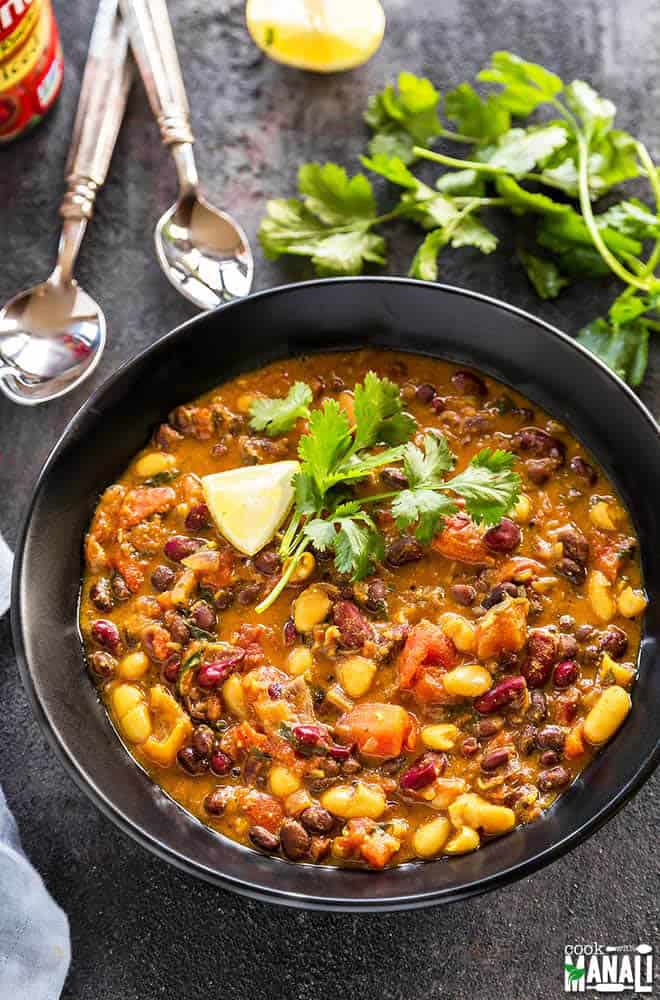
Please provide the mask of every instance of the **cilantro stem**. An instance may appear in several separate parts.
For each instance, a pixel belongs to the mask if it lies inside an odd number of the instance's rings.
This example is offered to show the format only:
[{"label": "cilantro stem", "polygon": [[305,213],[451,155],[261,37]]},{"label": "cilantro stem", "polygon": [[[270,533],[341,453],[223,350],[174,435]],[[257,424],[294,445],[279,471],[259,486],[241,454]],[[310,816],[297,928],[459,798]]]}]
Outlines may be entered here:
[{"label": "cilantro stem", "polygon": [[453,157],[433,151],[425,147],[413,146],[413,153],[420,158],[426,159],[459,169],[467,169],[501,175],[508,175],[510,172],[506,168],[494,166],[486,163]]},{"label": "cilantro stem", "polygon": [[287,567],[276,585],[265,598],[255,609],[256,613],[260,614],[272,605],[284,589],[289,581],[303,553],[309,546],[310,540],[303,536],[299,541],[293,553],[289,558]]},{"label": "cilantro stem", "polygon": [[[641,141],[637,141],[636,145],[638,156],[647,176],[654,195],[656,207],[656,213],[660,215],[660,180],[658,176],[658,172],[648,151],[645,146]],[[660,238],[655,241],[654,248],[646,263],[643,273],[645,275],[650,275],[654,273],[657,266],[660,261]]]},{"label": "cilantro stem", "polygon": [[603,260],[616,275],[625,283],[645,291],[649,290],[649,279],[641,279],[621,265],[617,258],[612,254],[602,238],[595,221],[591,203],[588,180],[588,142],[582,130],[578,130],[576,134],[578,149],[578,187],[580,207],[585,222],[595,246]]},{"label": "cilantro stem", "polygon": [[473,145],[478,144],[480,140],[477,138],[469,136],[464,134],[451,131],[442,127],[437,136],[439,138],[446,138],[453,141],[466,144]]}]

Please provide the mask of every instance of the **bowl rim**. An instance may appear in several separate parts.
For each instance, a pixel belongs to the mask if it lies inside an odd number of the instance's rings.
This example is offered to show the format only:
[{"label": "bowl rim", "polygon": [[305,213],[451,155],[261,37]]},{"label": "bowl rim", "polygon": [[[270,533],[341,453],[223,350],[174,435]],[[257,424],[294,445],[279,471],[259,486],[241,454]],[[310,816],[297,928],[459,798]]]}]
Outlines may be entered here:
[{"label": "bowl rim", "polygon": [[[371,899],[308,895],[284,889],[268,887],[219,872],[191,859],[138,827],[89,776],[61,740],[58,730],[51,722],[37,694],[23,639],[20,590],[26,541],[35,506],[43,484],[65,445],[100,399],[122,378],[127,369],[161,349],[166,343],[184,336],[188,330],[211,315],[240,308],[246,301],[263,300],[302,289],[328,285],[362,284],[375,285],[405,285],[436,289],[450,295],[476,300],[509,314],[513,314],[544,330],[570,347],[603,373],[628,397],[660,442],[660,427],[647,406],[620,377],[601,360],[560,329],[530,312],[489,295],[459,286],[395,276],[360,276],[315,279],[280,285],[259,291],[190,318],[161,336],[118,366],[94,391],[66,423],[36,478],[18,536],[12,573],[10,618],[13,642],[21,679],[33,712],[49,744],[75,783],[104,815],[140,845],[185,873],[194,875],[210,883],[260,901],[323,911],[376,912],[414,909],[477,896],[531,874],[575,848],[617,813],[650,776],[660,762],[660,740],[638,765],[633,775],[601,809],[578,827],[532,857],[516,861],[496,872],[476,879],[460,887],[435,888],[428,892]],[[377,878],[379,873],[369,873],[369,877]]]}]

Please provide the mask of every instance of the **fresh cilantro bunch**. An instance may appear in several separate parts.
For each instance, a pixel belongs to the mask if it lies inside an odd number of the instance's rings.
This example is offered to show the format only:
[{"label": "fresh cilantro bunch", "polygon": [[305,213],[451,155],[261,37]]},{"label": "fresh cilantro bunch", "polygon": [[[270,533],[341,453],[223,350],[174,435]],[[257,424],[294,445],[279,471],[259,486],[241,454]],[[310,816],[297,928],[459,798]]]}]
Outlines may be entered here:
[{"label": "fresh cilantro bunch", "polygon": [[[273,603],[287,584],[304,552],[311,546],[321,551],[332,551],[338,572],[356,580],[369,575],[384,555],[384,540],[368,510],[371,504],[389,502],[399,531],[414,528],[418,539],[427,544],[441,527],[443,518],[459,510],[457,499],[476,522],[494,525],[518,502],[521,481],[513,469],[515,458],[510,452],[485,450],[477,454],[463,471],[446,480],[456,461],[444,436],[426,433],[420,448],[410,440],[417,430],[414,418],[404,411],[398,385],[369,371],[362,384],[354,386],[354,426],[336,400],[326,400],[320,408],[309,410],[305,383],[296,383],[284,399],[254,400],[251,410],[251,426],[274,434],[288,431],[301,414],[308,419],[308,427],[297,445],[301,466],[294,479],[295,506],[279,547],[285,570],[275,587],[257,609],[260,613]],[[381,468],[401,463],[407,482],[406,489],[356,495],[355,488],[367,484],[370,476]]]},{"label": "fresh cilantro bunch", "polygon": [[[497,208],[528,220],[520,232],[518,258],[540,298],[553,299],[574,280],[614,274],[626,286],[605,317],[596,319],[578,334],[578,340],[633,385],[641,383],[647,363],[649,333],[658,328],[660,282],[655,273],[660,260],[660,180],[658,171],[643,143],[614,126],[616,107],[581,79],[566,85],[556,74],[507,52],[496,52],[475,80],[487,89],[483,94],[467,81],[442,96],[430,80],[405,72],[370,99],[364,117],[373,134],[361,164],[396,187],[398,201],[379,215],[371,183],[362,172],[350,177],[337,164],[304,164],[298,174],[300,198],[270,200],[259,235],[267,257],[294,254],[310,258],[318,274],[358,274],[366,264],[386,263],[386,241],[377,229],[395,218],[405,218],[426,232],[409,266],[412,277],[437,280],[440,255],[449,248],[471,246],[488,255],[497,248],[498,238],[482,220],[483,211]],[[653,207],[627,196],[597,213],[593,204],[620,184],[638,177],[646,178],[653,192]],[[426,162],[444,168],[438,177],[422,178],[415,172]],[[458,145],[457,156],[430,148],[440,140]],[[550,111],[544,120],[535,117],[539,111]]]}]

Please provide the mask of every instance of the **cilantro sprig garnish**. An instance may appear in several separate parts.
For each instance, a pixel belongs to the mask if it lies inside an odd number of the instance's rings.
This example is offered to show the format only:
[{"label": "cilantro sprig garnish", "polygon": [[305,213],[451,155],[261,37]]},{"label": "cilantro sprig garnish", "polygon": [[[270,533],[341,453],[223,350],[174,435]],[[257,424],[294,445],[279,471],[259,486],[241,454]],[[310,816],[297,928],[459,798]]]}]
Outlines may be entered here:
[{"label": "cilantro sprig garnish", "polygon": [[[443,518],[463,508],[477,523],[494,524],[510,511],[519,498],[520,478],[513,468],[515,458],[510,452],[485,450],[478,453],[462,471],[447,479],[456,462],[445,437],[428,431],[417,446],[411,439],[416,431],[415,419],[404,410],[398,385],[369,371],[361,384],[354,386],[354,426],[336,400],[330,399],[308,413],[308,426],[298,442],[300,470],[294,478],[295,504],[279,548],[284,567],[281,578],[257,609],[260,613],[272,604],[288,583],[304,552],[311,546],[322,552],[332,551],[337,571],[355,581],[370,575],[384,556],[385,542],[369,510],[373,504],[389,504],[398,529],[402,531],[413,528],[419,540],[427,544],[442,527]],[[356,492],[356,487],[364,486],[379,469],[400,464],[407,480],[407,488],[378,493]],[[270,404],[267,412],[274,412],[277,400],[261,401]]]},{"label": "cilantro sprig garnish", "polygon": [[250,407],[250,425],[252,429],[259,431],[265,431],[268,436],[276,436],[290,430],[299,418],[305,418],[309,416],[309,405],[313,398],[312,390],[306,383],[296,382],[283,399],[258,397],[253,400]]},{"label": "cilantro sprig garnish", "polygon": [[[655,274],[660,261],[660,174],[643,142],[615,126],[616,107],[581,79],[567,84],[551,71],[508,52],[495,52],[476,78],[477,88],[467,81],[442,95],[430,80],[405,72],[370,99],[364,118],[372,133],[362,165],[395,187],[398,199],[385,213],[379,213],[371,183],[362,172],[351,177],[337,164],[304,163],[299,172],[299,198],[271,200],[259,231],[265,254],[273,258],[286,254],[308,257],[318,274],[359,274],[366,265],[385,265],[387,250],[381,227],[394,219],[405,218],[425,231],[409,267],[411,276],[436,281],[444,254],[451,248],[471,247],[487,255],[497,249],[498,238],[491,228],[492,208],[529,218],[520,231],[516,257],[541,299],[555,299],[566,286],[579,279],[612,275],[626,286],[605,317],[594,320],[578,333],[578,340],[633,385],[641,383],[646,367],[650,332],[660,329],[660,280]],[[619,185],[639,177],[649,181],[654,205],[625,197],[605,211],[595,212],[594,203]],[[439,139],[459,147],[455,155],[433,148]],[[435,169],[436,176],[420,174]]]}]

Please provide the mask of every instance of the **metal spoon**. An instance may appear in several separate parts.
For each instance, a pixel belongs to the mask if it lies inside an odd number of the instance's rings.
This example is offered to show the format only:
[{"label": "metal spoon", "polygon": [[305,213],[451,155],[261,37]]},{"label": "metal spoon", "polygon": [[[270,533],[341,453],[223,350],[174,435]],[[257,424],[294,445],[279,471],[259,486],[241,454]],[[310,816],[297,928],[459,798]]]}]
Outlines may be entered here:
[{"label": "metal spoon", "polygon": [[127,30],[119,15],[117,0],[101,0],[92,32],[66,169],[67,190],[60,207],[63,223],[55,269],[46,281],[13,297],[0,312],[0,389],[16,403],[34,405],[54,399],[72,390],[93,372],[100,359],[106,340],[106,322],[101,308],[77,283],[73,276],[75,260],[92,212],[97,191],[104,182],[124,112],[133,72],[129,59]]},{"label": "metal spoon", "polygon": [[194,140],[189,121],[189,108],[171,25],[165,0],[119,0],[127,23],[132,47],[152,109],[158,122],[164,144],[171,147],[179,181],[178,201],[160,218],[155,231],[155,242],[158,259],[167,278],[182,294],[201,309],[207,310],[250,292],[253,278],[253,257],[243,229],[230,215],[214,207],[201,196],[192,147]]}]

